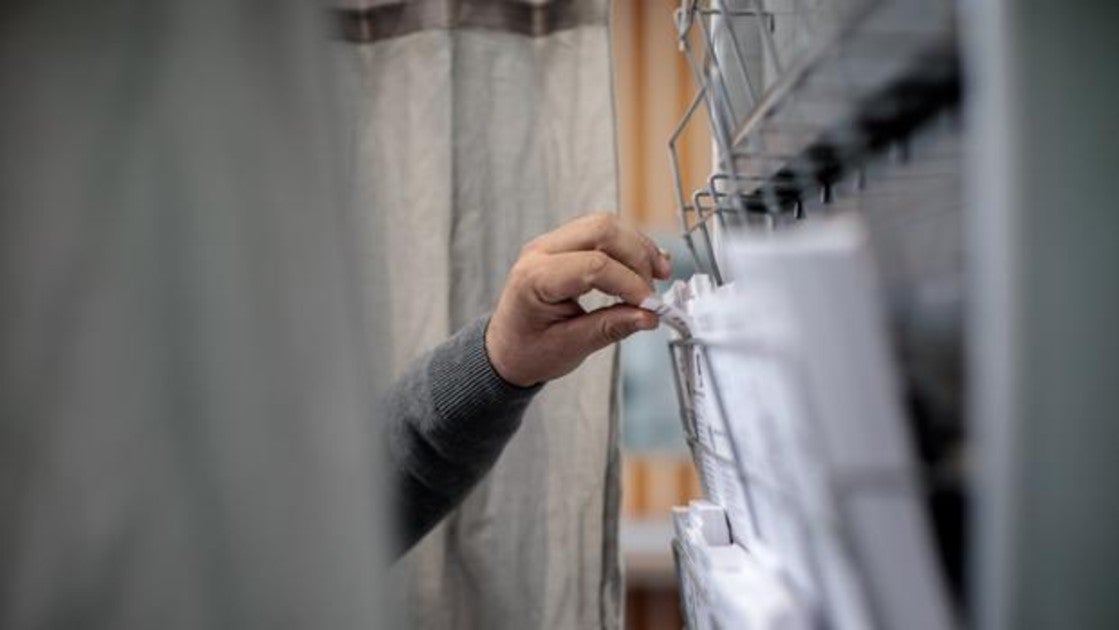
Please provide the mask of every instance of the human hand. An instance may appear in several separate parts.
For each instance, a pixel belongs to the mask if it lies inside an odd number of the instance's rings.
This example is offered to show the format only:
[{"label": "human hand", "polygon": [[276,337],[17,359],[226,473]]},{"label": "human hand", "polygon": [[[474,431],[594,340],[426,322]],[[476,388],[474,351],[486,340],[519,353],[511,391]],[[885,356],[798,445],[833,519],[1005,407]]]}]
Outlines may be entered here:
[{"label": "human hand", "polygon": [[[485,335],[485,345],[490,361],[499,375],[512,384],[528,386],[557,378],[574,370],[587,356],[640,330],[653,330],[658,324],[656,314],[635,306],[652,293],[652,278],[667,279],[672,271],[667,254],[658,249],[648,237],[620,222],[614,214],[596,213],[576,219],[529,242],[510,271]],[[593,289],[620,298],[624,303],[586,312],[576,299]]]}]

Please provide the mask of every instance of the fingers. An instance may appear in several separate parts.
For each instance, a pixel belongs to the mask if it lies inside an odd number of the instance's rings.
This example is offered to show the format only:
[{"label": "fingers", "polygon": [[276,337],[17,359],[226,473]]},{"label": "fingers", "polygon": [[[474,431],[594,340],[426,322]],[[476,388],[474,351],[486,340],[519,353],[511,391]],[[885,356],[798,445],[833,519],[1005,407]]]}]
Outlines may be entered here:
[{"label": "fingers", "polygon": [[587,355],[619,341],[640,330],[651,330],[657,327],[657,318],[652,312],[624,304],[619,304],[613,306],[599,309],[557,325],[556,333],[568,340],[571,348],[581,356]]},{"label": "fingers", "polygon": [[[623,226],[613,215],[599,214],[580,218],[527,244],[510,273],[486,332],[486,351],[495,370],[510,383],[533,384],[559,377],[569,372],[590,354],[638,331],[655,329],[658,323],[656,314],[636,307],[652,293],[651,279],[669,277],[671,269],[667,254],[656,247],[653,241],[636,230]],[[620,298],[626,303],[586,313],[576,300],[593,289]]]},{"label": "fingers", "polygon": [[526,275],[534,294],[542,301],[549,304],[555,304],[576,298],[594,289],[619,298],[632,305],[637,305],[652,292],[647,282],[632,269],[600,251],[577,251],[538,257]]},{"label": "fingers", "polygon": [[660,255],[661,264],[660,269],[663,275],[658,276],[658,279],[667,280],[672,276],[671,256],[670,252],[662,248],[658,248],[658,252]]},{"label": "fingers", "polygon": [[622,224],[614,215],[607,213],[597,213],[585,216],[570,222],[532,241],[525,249],[535,249],[554,254],[578,251],[601,251],[632,269],[647,282],[654,278],[667,278],[670,272],[669,262],[650,239],[636,230]]}]

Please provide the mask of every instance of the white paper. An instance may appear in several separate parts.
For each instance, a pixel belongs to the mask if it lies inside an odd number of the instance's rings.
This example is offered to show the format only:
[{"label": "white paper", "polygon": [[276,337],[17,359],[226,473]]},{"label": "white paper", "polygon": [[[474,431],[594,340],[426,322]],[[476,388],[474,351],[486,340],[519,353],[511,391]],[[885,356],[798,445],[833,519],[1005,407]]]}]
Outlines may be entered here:
[{"label": "white paper", "polygon": [[[693,579],[688,596],[698,599],[696,625],[708,623],[724,627],[787,627],[778,622],[788,599],[797,620],[819,619],[831,628],[952,628],[954,620],[929,535],[896,374],[877,289],[875,271],[861,226],[853,216],[729,243],[725,255],[736,282],[715,288],[705,276],[674,285],[662,300],[687,325],[688,341],[680,355],[685,407],[696,427],[696,461],[708,500],[726,510],[732,544],[725,551],[699,550],[701,538],[693,532],[680,538]],[[728,558],[748,557],[743,570],[727,572]]]}]

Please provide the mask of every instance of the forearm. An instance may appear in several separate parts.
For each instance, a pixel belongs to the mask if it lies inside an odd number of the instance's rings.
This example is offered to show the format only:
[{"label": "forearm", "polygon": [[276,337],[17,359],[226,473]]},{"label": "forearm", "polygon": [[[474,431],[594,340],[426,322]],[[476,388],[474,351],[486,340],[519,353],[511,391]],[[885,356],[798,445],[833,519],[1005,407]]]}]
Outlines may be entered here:
[{"label": "forearm", "polygon": [[[611,213],[596,213],[572,221],[528,243],[509,273],[486,332],[487,319],[475,321],[418,363],[390,390],[384,415],[390,461],[394,475],[395,507],[400,545],[406,550],[453,508],[493,464],[518,426],[523,412],[539,386],[523,388],[512,383],[543,383],[573,371],[587,356],[639,330],[651,330],[658,325],[656,314],[638,307],[651,293],[653,278],[667,279],[671,272],[670,260],[649,238],[621,224]],[[576,301],[592,289],[622,298],[623,303],[587,312]]]},{"label": "forearm", "polygon": [[472,323],[413,365],[388,394],[383,406],[389,458],[395,478],[394,503],[400,549],[406,550],[424,535],[450,511],[492,466],[507,442],[519,426],[523,412],[539,387],[521,388],[507,383],[495,371],[487,358],[484,336],[487,319],[483,318]]}]

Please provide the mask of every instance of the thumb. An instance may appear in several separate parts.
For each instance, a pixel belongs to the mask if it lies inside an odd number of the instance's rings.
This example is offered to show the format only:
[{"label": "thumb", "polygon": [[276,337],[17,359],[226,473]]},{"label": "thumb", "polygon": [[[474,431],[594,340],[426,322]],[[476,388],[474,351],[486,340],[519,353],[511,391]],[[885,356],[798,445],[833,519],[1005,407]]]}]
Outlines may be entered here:
[{"label": "thumb", "polygon": [[624,339],[637,331],[655,329],[659,323],[657,317],[653,312],[625,304],[619,304],[608,307],[601,308],[559,324],[561,335],[582,358],[598,350]]}]

